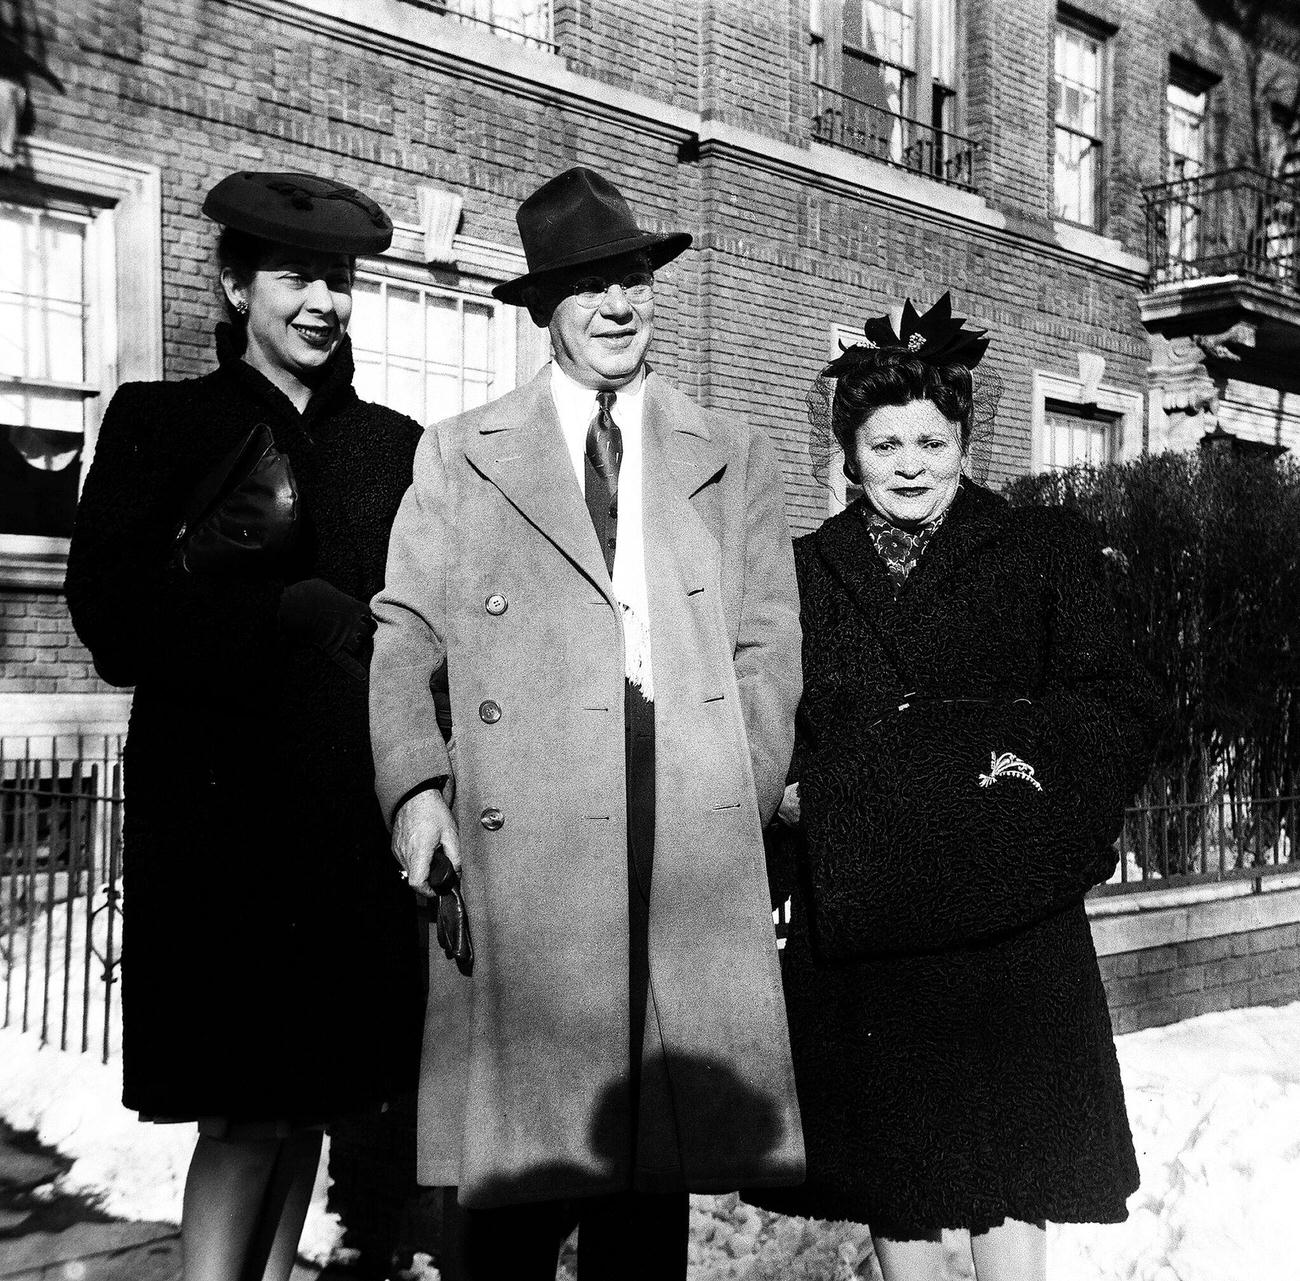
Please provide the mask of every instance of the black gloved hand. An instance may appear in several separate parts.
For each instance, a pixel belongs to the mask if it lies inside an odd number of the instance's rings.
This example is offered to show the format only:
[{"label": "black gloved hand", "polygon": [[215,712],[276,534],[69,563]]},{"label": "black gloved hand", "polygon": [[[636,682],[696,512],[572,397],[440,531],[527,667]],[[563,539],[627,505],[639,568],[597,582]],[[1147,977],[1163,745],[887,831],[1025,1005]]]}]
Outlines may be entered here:
[{"label": "black gloved hand", "polygon": [[282,594],[279,609],[279,623],[282,634],[293,643],[316,647],[351,676],[362,681],[367,679],[375,623],[369,612],[367,605],[320,578],[309,578],[288,586]]},{"label": "black gloved hand", "polygon": [[472,974],[474,954],[466,908],[460,887],[459,875],[444,851],[440,847],[432,861],[427,883],[438,899],[436,933],[437,940],[447,958],[453,960],[462,974],[468,976]]}]

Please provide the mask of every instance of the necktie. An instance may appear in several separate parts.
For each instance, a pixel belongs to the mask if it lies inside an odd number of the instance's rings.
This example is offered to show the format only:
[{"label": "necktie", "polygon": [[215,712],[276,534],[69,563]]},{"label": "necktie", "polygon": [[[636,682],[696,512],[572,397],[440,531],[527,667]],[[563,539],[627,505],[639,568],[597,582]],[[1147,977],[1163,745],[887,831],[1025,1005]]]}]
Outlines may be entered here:
[{"label": "necktie", "polygon": [[610,391],[597,392],[597,411],[588,430],[585,454],[585,494],[587,506],[605,559],[607,570],[612,577],[616,550],[618,474],[623,452],[621,433],[610,414],[616,393]]}]

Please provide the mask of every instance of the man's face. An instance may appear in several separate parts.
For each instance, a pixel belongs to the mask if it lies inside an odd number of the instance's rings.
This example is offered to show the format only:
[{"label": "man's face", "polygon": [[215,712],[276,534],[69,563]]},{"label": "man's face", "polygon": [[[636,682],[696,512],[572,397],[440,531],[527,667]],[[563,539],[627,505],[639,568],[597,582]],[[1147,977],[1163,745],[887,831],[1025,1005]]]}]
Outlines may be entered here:
[{"label": "man's face", "polygon": [[[587,294],[586,298],[569,292],[556,304],[548,325],[555,358],[561,369],[578,384],[596,390],[614,390],[629,383],[641,368],[653,332],[654,297],[651,291],[640,301],[634,301],[624,284],[649,275],[649,263],[641,254],[597,263],[575,283]],[[632,288],[632,294],[638,298],[644,289]]]}]

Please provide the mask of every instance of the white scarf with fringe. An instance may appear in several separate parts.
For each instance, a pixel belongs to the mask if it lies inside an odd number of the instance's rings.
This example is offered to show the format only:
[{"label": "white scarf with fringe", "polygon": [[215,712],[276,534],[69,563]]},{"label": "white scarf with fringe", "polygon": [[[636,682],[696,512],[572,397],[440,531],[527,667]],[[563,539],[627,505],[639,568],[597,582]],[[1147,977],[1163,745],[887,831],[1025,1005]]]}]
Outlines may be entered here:
[{"label": "white scarf with fringe", "polygon": [[[642,458],[642,421],[645,379],[643,371],[632,385],[617,392],[611,413],[622,435],[623,455],[619,470],[617,536],[612,592],[621,609],[625,648],[625,676],[651,702],[654,697],[643,531]],[[585,490],[585,453],[587,433],[596,411],[596,392],[577,383],[551,361],[551,393],[580,490]]]}]

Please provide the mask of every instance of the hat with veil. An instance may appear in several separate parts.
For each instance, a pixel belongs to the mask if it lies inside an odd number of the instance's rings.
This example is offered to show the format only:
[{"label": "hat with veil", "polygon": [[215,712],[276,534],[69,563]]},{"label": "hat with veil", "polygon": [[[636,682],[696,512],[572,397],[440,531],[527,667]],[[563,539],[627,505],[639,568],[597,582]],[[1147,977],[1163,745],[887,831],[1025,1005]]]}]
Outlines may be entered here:
[{"label": "hat with veil", "polygon": [[919,313],[910,299],[905,300],[897,330],[888,312],[865,321],[863,339],[851,345],[840,344],[840,354],[819,371],[805,399],[811,428],[809,446],[813,475],[826,484],[832,460],[842,449],[835,430],[837,413],[846,413],[845,406],[836,404],[836,390],[841,381],[866,374],[888,362],[915,361],[936,367],[960,366],[969,371],[972,380],[970,429],[967,437],[965,470],[974,480],[985,480],[991,462],[994,425],[1003,388],[1001,379],[992,369],[977,369],[991,341],[987,330],[966,324],[966,317],[953,315],[950,292],[946,292],[927,312]]}]

